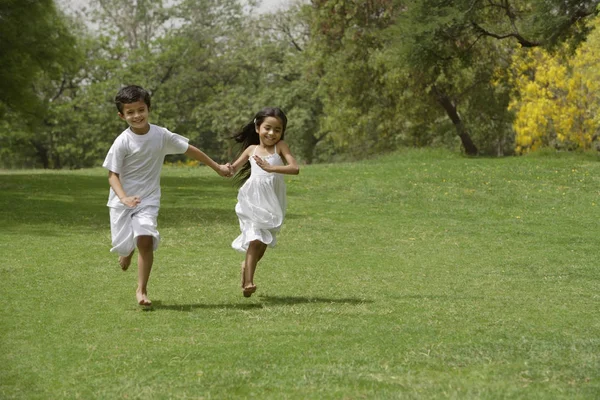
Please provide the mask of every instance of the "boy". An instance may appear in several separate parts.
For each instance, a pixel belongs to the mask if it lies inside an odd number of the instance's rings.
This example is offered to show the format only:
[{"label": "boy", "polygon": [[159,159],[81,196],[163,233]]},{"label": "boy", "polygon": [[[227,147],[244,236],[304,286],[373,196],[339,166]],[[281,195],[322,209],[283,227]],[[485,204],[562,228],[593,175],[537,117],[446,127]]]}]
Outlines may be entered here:
[{"label": "boy", "polygon": [[141,87],[133,85],[121,88],[115,99],[119,117],[130,126],[118,136],[111,147],[103,164],[104,168],[108,169],[108,179],[110,186],[108,205],[110,212],[112,247],[110,251],[119,254],[119,264],[124,272],[128,269],[137,243],[138,253],[138,284],[136,295],[138,304],[147,306],[151,305],[147,292],[147,285],[153,263],[153,252],[157,249],[160,239],[157,229],[157,218],[160,205],[160,174],[165,156],[169,154],[184,154],[207,165],[222,176],[230,176],[230,166],[218,164],[197,148],[188,144],[188,139],[148,122],[151,101],[149,93]]}]

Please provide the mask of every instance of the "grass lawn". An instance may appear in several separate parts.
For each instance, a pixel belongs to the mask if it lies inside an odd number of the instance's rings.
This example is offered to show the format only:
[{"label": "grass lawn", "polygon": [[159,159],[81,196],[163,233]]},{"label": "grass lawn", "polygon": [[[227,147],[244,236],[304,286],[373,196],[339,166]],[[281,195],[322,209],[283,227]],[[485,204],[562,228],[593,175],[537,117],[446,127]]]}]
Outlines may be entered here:
[{"label": "grass lawn", "polygon": [[289,209],[277,248],[268,250],[256,273],[257,294],[244,299],[239,288],[239,264],[243,256],[229,248],[239,229],[235,214],[236,188],[207,168],[164,167],[162,182],[163,202],[158,224],[163,240],[157,253],[148,291],[154,307],[146,310],[135,305],[136,263],[126,272],[120,271],[114,255],[110,254],[106,174],[102,169],[53,172],[35,171],[1,172],[0,183],[0,399],[454,399],[600,399],[600,271],[599,267],[600,159],[594,155],[560,154],[497,159],[469,158],[441,150],[408,150],[362,163],[304,166],[299,176],[287,177]]}]

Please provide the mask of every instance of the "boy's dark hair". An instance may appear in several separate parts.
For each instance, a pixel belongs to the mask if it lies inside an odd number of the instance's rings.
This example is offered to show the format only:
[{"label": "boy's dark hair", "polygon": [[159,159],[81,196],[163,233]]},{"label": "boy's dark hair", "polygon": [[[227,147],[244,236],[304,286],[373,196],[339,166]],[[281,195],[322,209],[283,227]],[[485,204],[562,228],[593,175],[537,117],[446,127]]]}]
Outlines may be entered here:
[{"label": "boy's dark hair", "polygon": [[139,101],[143,101],[147,106],[150,110],[151,103],[150,94],[146,90],[139,86],[135,85],[130,85],[124,87],[120,89],[115,98],[115,103],[119,113],[123,113],[124,104],[128,104],[133,103]]},{"label": "boy's dark hair", "polygon": [[[280,140],[283,140],[287,124],[287,118],[284,112],[279,108],[271,107],[264,108],[256,114],[252,121],[247,124],[238,132],[232,138],[237,142],[242,144],[240,154],[251,145],[255,145],[260,144],[260,138],[256,130],[267,117],[274,117],[280,120],[282,124],[282,132]],[[250,176],[250,164],[248,161],[239,171],[236,175],[235,180],[240,185],[244,183]]]}]

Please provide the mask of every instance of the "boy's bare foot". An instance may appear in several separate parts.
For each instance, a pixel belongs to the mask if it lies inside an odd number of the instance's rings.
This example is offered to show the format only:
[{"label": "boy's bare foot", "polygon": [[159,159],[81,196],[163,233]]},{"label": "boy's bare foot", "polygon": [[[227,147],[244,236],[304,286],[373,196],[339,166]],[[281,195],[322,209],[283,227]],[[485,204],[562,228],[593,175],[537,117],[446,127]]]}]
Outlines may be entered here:
[{"label": "boy's bare foot", "polygon": [[257,286],[255,285],[249,285],[243,288],[243,296],[246,297],[251,297],[252,294],[257,290]]},{"label": "boy's bare foot", "polygon": [[119,256],[118,262],[122,270],[125,271],[129,268],[134,252],[133,250],[130,255],[126,256]]},{"label": "boy's bare foot", "polygon": [[152,303],[147,296],[147,294],[140,291],[136,291],[136,297],[139,305],[146,306],[150,306]]}]

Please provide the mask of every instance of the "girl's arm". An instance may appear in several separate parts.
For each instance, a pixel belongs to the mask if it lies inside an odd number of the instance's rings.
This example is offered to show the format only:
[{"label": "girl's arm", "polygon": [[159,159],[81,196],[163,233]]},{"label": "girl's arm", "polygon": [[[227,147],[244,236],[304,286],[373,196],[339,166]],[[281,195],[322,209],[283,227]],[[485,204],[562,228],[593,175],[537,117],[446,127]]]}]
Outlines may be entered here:
[{"label": "girl's arm", "polygon": [[108,180],[111,187],[121,202],[127,206],[132,208],[138,205],[141,201],[140,196],[127,196],[123,188],[121,183],[119,174],[109,170],[108,176]]},{"label": "girl's arm", "polygon": [[189,157],[203,163],[211,168],[221,176],[226,177],[231,176],[230,165],[221,165],[217,163],[208,156],[203,152],[194,146],[189,145],[188,150],[184,154]]},{"label": "girl's arm", "polygon": [[277,143],[277,147],[282,158],[286,161],[286,165],[282,166],[275,166],[271,165],[258,156],[254,156],[256,163],[263,169],[268,172],[275,173],[295,175],[299,174],[299,168],[295,159],[291,153],[288,145],[282,140]]},{"label": "girl's arm", "polygon": [[250,155],[254,149],[255,145],[251,145],[243,151],[243,152],[233,164],[231,165],[232,169],[232,174],[235,174],[241,166],[243,166],[249,159]]}]

